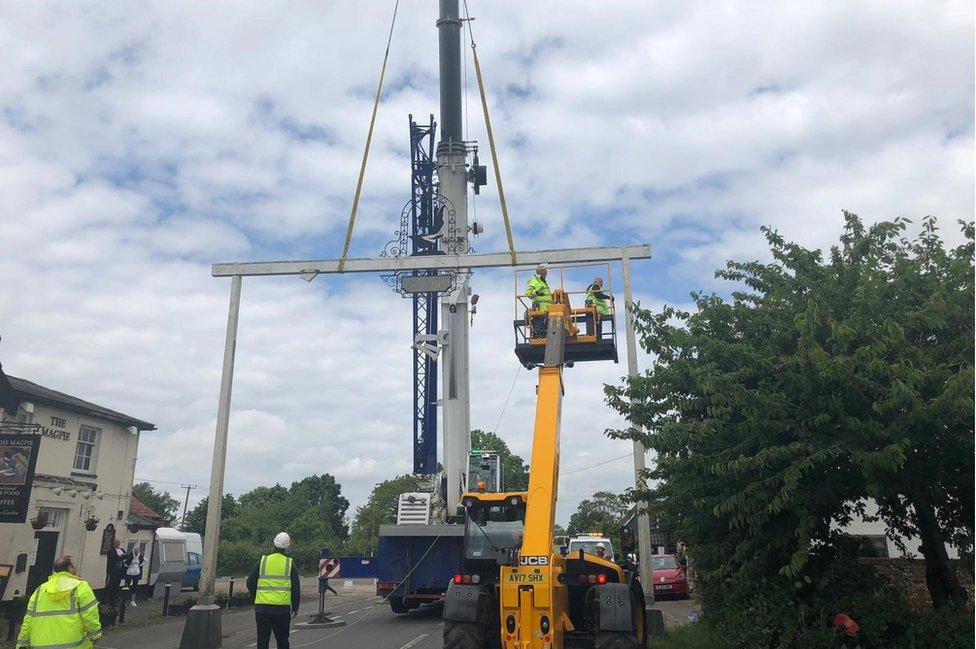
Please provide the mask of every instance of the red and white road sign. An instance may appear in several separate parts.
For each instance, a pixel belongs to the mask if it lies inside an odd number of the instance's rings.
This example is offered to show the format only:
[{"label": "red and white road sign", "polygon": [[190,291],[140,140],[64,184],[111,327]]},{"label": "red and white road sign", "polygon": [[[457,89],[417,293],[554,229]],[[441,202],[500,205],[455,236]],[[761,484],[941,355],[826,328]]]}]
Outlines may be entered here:
[{"label": "red and white road sign", "polygon": [[319,579],[335,578],[339,576],[341,568],[341,564],[338,558],[330,558],[320,559],[319,564]]}]

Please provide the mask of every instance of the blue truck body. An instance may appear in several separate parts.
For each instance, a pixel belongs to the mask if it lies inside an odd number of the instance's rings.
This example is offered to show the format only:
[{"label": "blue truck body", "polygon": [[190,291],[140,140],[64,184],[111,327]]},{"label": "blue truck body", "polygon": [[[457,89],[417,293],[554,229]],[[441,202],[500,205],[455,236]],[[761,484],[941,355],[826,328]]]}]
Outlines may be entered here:
[{"label": "blue truck body", "polygon": [[464,524],[434,524],[430,525],[382,525],[379,532],[378,549],[376,555],[377,595],[388,598],[394,612],[402,612],[419,607],[421,603],[442,601],[451,578],[460,571],[464,550]]}]

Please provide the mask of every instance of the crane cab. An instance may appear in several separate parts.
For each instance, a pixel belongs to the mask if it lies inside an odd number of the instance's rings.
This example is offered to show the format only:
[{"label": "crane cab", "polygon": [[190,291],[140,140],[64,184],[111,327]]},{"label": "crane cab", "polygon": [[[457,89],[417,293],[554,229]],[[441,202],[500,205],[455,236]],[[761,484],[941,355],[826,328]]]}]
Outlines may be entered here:
[{"label": "crane cab", "polygon": [[[611,360],[618,363],[616,319],[617,312],[613,295],[610,263],[548,268],[546,280],[556,303],[564,300],[569,307],[570,334],[567,338],[564,356],[565,363],[570,366],[578,362]],[[521,363],[529,369],[542,364],[545,354],[548,314],[546,305],[540,303],[526,292],[531,279],[537,274],[535,269],[520,269],[515,272],[515,318],[513,322],[515,337],[515,353]],[[603,280],[602,290],[595,290],[597,277]]]}]

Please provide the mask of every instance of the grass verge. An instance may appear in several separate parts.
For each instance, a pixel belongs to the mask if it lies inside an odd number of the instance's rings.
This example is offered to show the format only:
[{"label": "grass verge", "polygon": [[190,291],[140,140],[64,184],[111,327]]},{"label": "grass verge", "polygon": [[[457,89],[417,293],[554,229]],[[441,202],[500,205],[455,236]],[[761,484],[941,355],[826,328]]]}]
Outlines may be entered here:
[{"label": "grass verge", "polygon": [[732,649],[731,645],[714,629],[706,622],[701,621],[696,623],[688,624],[669,632],[665,638],[659,639],[651,639],[650,649]]}]

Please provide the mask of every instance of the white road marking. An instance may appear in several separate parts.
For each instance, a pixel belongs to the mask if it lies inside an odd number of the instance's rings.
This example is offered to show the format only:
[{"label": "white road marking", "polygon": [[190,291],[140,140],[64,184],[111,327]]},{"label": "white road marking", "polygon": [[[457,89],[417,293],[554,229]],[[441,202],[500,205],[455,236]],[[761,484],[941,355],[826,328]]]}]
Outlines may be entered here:
[{"label": "white road marking", "polygon": [[356,610],[349,611],[345,614],[347,614],[351,615],[359,612],[358,609]]},{"label": "white road marking", "polygon": [[399,648],[401,649],[409,649],[417,644],[429,636],[428,632],[420,635],[406,644]]}]

